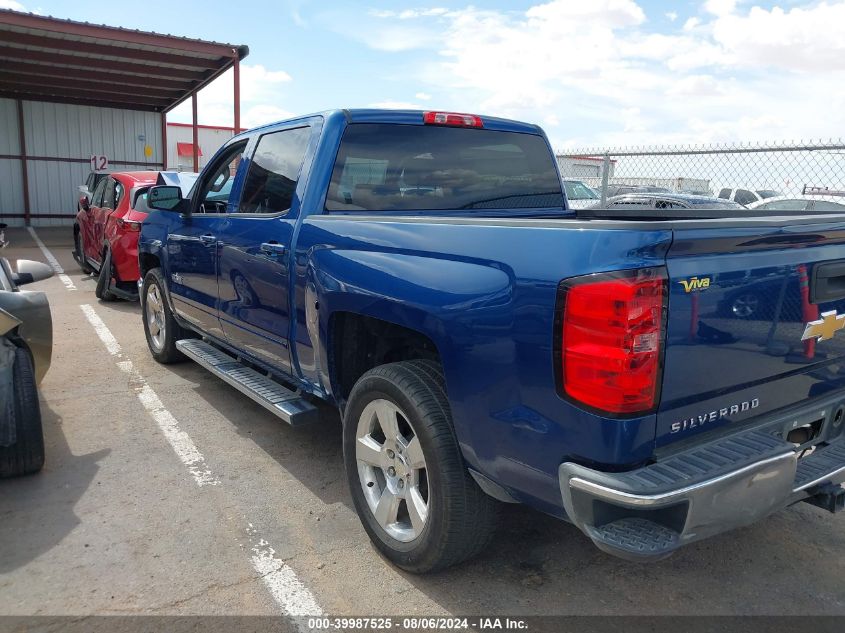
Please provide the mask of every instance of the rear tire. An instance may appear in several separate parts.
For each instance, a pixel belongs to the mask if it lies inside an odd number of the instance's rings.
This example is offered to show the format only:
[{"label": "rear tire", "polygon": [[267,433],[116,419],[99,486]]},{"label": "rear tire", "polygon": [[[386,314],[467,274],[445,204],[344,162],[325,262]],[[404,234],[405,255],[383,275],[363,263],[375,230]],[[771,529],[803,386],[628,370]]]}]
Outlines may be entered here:
[{"label": "rear tire", "polygon": [[14,425],[16,439],[15,443],[7,447],[0,446],[0,478],[5,478],[35,473],[41,470],[45,461],[45,452],[40,409],[32,363],[28,351],[22,348],[16,348],[13,366],[13,383],[14,401],[12,407],[12,416],[10,422]]},{"label": "rear tire", "polygon": [[85,261],[85,256],[83,250],[82,251],[81,239],[79,231],[74,231],[74,249],[81,269],[84,274],[91,274],[95,271]]},{"label": "rear tire", "polygon": [[140,298],[142,311],[142,317],[146,339],[151,353],[155,360],[163,364],[167,364],[184,361],[186,357],[176,348],[176,341],[192,337],[192,333],[181,327],[175,320],[166,297],[164,284],[160,268],[155,268],[148,271],[144,279]]},{"label": "rear tire", "polygon": [[364,374],[352,389],[344,415],[344,458],[352,498],[360,520],[376,548],[395,565],[410,572],[421,573],[436,571],[467,560],[485,548],[494,534],[498,503],[480,489],[469,473],[462,457],[454,431],[441,367],[432,361],[416,360],[382,365]]},{"label": "rear tire", "polygon": [[110,249],[107,249],[98,275],[97,283],[95,289],[95,296],[99,299],[106,302],[110,302],[115,300],[116,296],[109,290],[114,273],[112,263],[111,253]]}]

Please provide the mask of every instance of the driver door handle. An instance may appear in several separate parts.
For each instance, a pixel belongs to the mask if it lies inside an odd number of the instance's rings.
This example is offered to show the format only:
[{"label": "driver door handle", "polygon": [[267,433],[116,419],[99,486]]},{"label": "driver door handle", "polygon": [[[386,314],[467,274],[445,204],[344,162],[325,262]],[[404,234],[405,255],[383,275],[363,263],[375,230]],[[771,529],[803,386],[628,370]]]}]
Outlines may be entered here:
[{"label": "driver door handle", "polygon": [[208,245],[213,244],[217,241],[215,236],[211,234],[204,234],[199,237],[199,239],[203,244]]},{"label": "driver door handle", "polygon": [[261,244],[260,249],[262,252],[272,256],[282,254],[286,251],[285,246],[276,242],[266,242]]}]

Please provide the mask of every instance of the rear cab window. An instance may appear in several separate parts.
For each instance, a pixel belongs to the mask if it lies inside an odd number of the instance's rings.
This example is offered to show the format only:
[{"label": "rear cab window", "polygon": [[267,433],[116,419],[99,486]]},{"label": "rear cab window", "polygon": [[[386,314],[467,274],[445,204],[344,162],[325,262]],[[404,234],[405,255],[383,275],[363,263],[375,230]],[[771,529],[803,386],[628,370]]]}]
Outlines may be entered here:
[{"label": "rear cab window", "polygon": [[356,123],[348,126],[341,141],[326,201],[327,211],[399,211],[562,208],[564,204],[562,186],[553,157],[543,137],[533,134],[482,129],[440,126],[364,123]]}]

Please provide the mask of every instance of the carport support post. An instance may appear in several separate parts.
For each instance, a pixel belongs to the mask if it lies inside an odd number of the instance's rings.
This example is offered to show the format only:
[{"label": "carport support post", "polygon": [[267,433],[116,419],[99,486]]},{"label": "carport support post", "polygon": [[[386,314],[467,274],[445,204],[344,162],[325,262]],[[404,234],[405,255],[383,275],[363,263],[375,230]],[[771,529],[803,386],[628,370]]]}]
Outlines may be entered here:
[{"label": "carport support post", "polygon": [[166,124],[167,126],[166,113],[162,111],[161,116],[161,132],[162,154],[162,168],[165,172],[167,169],[168,149],[167,140],[167,131]]},{"label": "carport support post", "polygon": [[199,172],[198,147],[198,137],[197,114],[197,94],[195,90],[191,95],[192,101],[192,123],[193,145],[193,172]]},{"label": "carport support post", "polygon": [[239,57],[237,50],[233,50],[233,55],[234,59],[233,66],[234,88],[234,132],[236,136],[240,131],[240,80]]},{"label": "carport support post", "polygon": [[22,183],[24,211],[24,221],[26,226],[30,226],[30,204],[28,182],[28,171],[27,156],[24,123],[24,112],[21,98],[17,99],[16,103],[18,119],[19,139],[19,149],[21,164]]}]

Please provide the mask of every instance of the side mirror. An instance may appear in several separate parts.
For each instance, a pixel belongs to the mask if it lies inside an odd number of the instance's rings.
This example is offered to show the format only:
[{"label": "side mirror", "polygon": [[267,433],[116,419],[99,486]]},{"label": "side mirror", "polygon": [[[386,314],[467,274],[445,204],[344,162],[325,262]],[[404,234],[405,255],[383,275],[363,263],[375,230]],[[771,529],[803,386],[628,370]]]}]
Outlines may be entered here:
[{"label": "side mirror", "polygon": [[86,212],[90,210],[90,203],[89,199],[87,195],[84,195],[79,198],[79,206]]},{"label": "side mirror", "polygon": [[51,267],[44,263],[36,261],[26,260],[17,260],[16,267],[16,271],[12,276],[12,281],[18,286],[36,282],[52,277],[54,273]]},{"label": "side mirror", "polygon": [[175,186],[162,186],[151,187],[148,192],[146,202],[148,208],[163,211],[169,211],[184,212],[185,208],[185,201],[182,197],[181,187]]}]

